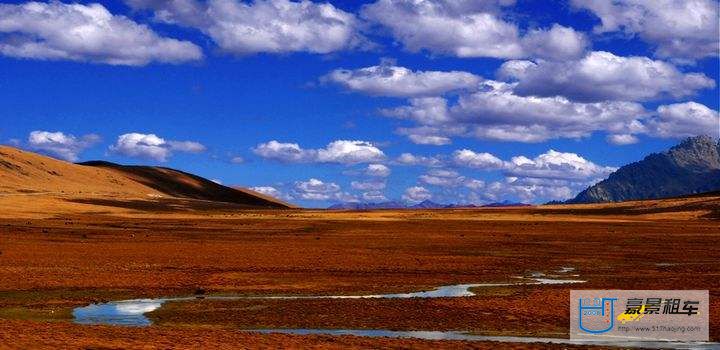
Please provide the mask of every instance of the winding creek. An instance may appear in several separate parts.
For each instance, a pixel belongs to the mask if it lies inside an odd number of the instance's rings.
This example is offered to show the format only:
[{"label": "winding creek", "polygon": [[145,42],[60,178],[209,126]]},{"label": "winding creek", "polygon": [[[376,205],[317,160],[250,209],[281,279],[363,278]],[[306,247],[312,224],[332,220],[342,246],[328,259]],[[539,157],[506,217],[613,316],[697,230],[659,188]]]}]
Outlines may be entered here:
[{"label": "winding creek", "polygon": [[408,298],[444,298],[467,297],[476,295],[470,290],[473,288],[530,285],[545,285],[585,283],[581,280],[557,279],[536,277],[530,278],[517,277],[525,281],[510,283],[492,283],[462,284],[442,286],[432,290],[406,293],[355,295],[316,295],[294,296],[200,296],[125,300],[94,304],[73,309],[74,322],[81,324],[94,324],[140,326],[148,326],[153,323],[144,315],[159,308],[166,302],[189,301],[206,299],[211,300],[250,300],[254,299],[267,300],[274,299],[289,300],[312,299],[361,299],[370,298],[385,299]]},{"label": "winding creek", "polygon": [[[426,291],[402,293],[358,295],[321,295],[287,296],[272,295],[264,296],[198,296],[163,298],[122,300],[79,307],[73,310],[74,322],[80,324],[94,324],[136,326],[149,326],[153,323],[144,315],[158,309],[166,302],[188,302],[196,300],[226,300],[277,299],[288,300],[311,299],[352,299],[375,298],[383,299],[404,298],[450,298],[474,296],[473,288],[508,286],[573,284],[584,283],[584,280],[546,278],[544,274],[535,273],[530,277],[516,277],[522,281],[511,283],[490,283],[462,284],[442,286]],[[274,333],[308,335],[350,335],[364,337],[381,337],[435,340],[487,341],[509,343],[546,343],[572,345],[592,345],[629,348],[688,349],[720,349],[720,343],[685,343],[679,342],[647,341],[629,342],[625,340],[617,341],[578,341],[560,338],[505,336],[484,336],[461,331],[397,331],[378,329],[373,330],[363,329],[256,329],[243,331],[259,333]],[[562,268],[557,272],[566,273],[572,271],[572,268]]]}]

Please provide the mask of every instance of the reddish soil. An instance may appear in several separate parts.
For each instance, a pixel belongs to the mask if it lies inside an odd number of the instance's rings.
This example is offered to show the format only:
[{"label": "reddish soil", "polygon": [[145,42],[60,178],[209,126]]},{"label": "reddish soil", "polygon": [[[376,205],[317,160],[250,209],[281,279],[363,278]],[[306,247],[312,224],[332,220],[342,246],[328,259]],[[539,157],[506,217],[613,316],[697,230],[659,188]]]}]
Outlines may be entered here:
[{"label": "reddish soil", "polygon": [[[441,347],[480,348],[493,346],[486,343],[420,341],[313,336],[263,335],[238,332],[244,328],[375,328],[405,330],[470,330],[490,334],[568,336],[568,294],[570,289],[709,289],[711,294],[711,339],[720,340],[720,225],[711,215],[720,199],[702,199],[702,207],[665,210],[667,203],[656,201],[642,207],[604,206],[428,211],[341,212],[299,211],[247,211],[221,210],[162,213],[95,205],[99,213],[84,213],[72,209],[64,213],[29,215],[27,219],[0,219],[0,319],[0,346],[21,348],[36,347],[135,348],[203,347],[436,348]],[[480,289],[475,297],[426,300],[322,300],[204,301],[168,304],[150,315],[157,325],[149,328],[77,326],[69,322],[69,308],[94,301],[157,296],[190,295],[200,288],[209,293],[256,294],[348,294],[405,292],[458,283],[503,282],[534,271],[553,273],[562,266],[572,266],[586,284]],[[521,348],[550,347],[545,345],[517,345]]]}]

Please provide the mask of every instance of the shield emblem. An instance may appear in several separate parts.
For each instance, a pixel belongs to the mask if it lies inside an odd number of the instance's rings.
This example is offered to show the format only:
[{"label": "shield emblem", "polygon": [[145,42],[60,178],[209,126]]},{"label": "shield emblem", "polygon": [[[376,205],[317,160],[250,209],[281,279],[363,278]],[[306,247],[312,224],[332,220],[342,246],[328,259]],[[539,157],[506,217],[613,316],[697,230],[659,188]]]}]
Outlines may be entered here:
[{"label": "shield emblem", "polygon": [[614,326],[614,303],[618,298],[604,298],[580,298],[578,303],[579,325],[580,330],[592,334],[601,334],[612,330]]}]

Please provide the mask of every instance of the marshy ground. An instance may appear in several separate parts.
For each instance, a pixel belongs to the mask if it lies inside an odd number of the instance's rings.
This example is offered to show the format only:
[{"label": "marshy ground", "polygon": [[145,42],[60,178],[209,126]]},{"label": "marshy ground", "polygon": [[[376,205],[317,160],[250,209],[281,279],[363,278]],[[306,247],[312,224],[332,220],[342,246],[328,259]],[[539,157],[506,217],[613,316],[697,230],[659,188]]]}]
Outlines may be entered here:
[{"label": "marshy ground", "polygon": [[[716,196],[666,210],[668,202],[649,202],[636,206],[590,206],[420,211],[333,212],[298,210],[270,211],[200,210],[158,214],[107,205],[102,212],[87,213],[76,209],[53,215],[24,214],[0,219],[0,347],[60,347],[129,348],[206,347],[427,348],[450,347],[476,348],[491,347],[493,343],[247,333],[243,329],[300,328],[420,330],[462,330],[488,335],[568,337],[570,289],[710,289],[711,340],[720,341],[720,226],[714,216],[720,203]],[[146,315],[154,324],[149,327],[88,326],[73,323],[72,308],[110,300],[193,295],[199,291],[207,295],[344,295],[395,293],[426,290],[449,284],[507,282],[537,273],[587,281],[581,285],[521,285],[474,288],[475,296],[456,298],[412,299],[387,299],[195,300],[191,302],[169,302]],[[517,348],[574,348],[566,345],[515,344]]]}]

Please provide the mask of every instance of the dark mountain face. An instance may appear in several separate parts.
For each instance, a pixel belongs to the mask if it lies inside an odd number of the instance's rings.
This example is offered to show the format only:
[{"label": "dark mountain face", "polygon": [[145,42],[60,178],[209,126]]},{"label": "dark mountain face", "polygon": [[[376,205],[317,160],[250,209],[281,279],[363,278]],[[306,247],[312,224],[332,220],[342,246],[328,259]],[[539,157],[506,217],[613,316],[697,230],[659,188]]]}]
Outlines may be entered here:
[{"label": "dark mountain face", "polygon": [[720,143],[709,136],[699,136],[689,138],[665,152],[652,154],[641,161],[629,164],[620,168],[606,179],[584,190],[568,203],[591,203],[663,198],[720,190]]},{"label": "dark mountain face", "polygon": [[444,208],[445,206],[434,202],[429,200],[425,200],[419,203],[408,207],[408,208],[417,209],[435,209]]},{"label": "dark mountain face", "polygon": [[505,200],[501,202],[496,202],[483,205],[481,206],[484,207],[520,207],[531,206],[533,205],[519,202],[513,202],[506,200]]}]

